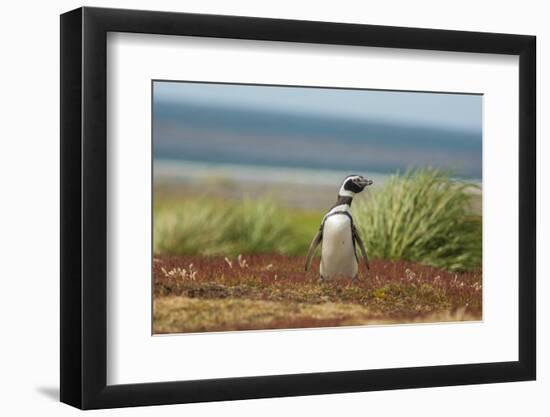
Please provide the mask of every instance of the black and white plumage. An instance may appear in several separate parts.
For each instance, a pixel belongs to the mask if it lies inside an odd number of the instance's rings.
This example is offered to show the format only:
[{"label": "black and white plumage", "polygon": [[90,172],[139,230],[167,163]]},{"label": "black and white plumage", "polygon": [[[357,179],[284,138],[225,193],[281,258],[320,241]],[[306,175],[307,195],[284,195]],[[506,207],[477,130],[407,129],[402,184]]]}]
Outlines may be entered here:
[{"label": "black and white plumage", "polygon": [[354,196],[372,183],[373,181],[358,175],[350,175],[344,179],[339,191],[337,202],[324,217],[319,230],[310,245],[306,261],[305,270],[307,271],[310,267],[312,259],[317,247],[321,244],[321,251],[320,274],[321,280],[330,280],[344,278],[356,279],[359,270],[356,246],[358,246],[364,259],[367,269],[369,268],[368,259],[363,242],[354,223],[350,208]]}]

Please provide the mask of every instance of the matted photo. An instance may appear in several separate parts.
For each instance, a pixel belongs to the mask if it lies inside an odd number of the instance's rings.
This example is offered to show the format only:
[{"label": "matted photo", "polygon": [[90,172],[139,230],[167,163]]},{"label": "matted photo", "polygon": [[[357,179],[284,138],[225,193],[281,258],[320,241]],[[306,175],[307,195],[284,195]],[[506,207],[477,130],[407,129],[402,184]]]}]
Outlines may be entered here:
[{"label": "matted photo", "polygon": [[536,44],[535,36],[246,17],[83,7],[61,15],[61,222],[60,401],[84,409],[249,399],[534,380],[536,373]]},{"label": "matted photo", "polygon": [[472,321],[482,320],[482,94],[424,92],[154,80],[152,84],[153,218],[153,334],[161,334]]}]

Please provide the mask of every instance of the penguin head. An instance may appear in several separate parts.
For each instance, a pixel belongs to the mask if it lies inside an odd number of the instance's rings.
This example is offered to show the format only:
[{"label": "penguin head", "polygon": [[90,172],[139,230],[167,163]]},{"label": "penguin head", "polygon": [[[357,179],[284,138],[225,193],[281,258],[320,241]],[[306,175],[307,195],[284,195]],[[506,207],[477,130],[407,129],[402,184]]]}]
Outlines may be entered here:
[{"label": "penguin head", "polygon": [[357,193],[361,192],[364,188],[373,184],[372,180],[364,178],[363,176],[357,175],[348,175],[344,180],[340,188],[338,195],[344,197],[353,197]]}]

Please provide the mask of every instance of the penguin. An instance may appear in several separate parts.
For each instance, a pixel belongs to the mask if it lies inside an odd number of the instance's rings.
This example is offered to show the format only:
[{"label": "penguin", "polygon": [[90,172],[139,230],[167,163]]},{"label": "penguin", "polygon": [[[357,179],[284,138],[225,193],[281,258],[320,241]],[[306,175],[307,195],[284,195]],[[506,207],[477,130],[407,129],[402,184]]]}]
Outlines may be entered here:
[{"label": "penguin", "polygon": [[365,265],[369,269],[368,257],[362,240],[354,223],[350,208],[354,196],[374,182],[359,175],[349,175],[344,180],[339,190],[338,197],[335,205],[327,212],[322,221],[318,232],[311,242],[306,259],[305,272],[310,268],[313,256],[317,248],[321,243],[320,281],[347,278],[356,279],[359,270],[356,249],[356,243],[359,248],[364,259]]}]

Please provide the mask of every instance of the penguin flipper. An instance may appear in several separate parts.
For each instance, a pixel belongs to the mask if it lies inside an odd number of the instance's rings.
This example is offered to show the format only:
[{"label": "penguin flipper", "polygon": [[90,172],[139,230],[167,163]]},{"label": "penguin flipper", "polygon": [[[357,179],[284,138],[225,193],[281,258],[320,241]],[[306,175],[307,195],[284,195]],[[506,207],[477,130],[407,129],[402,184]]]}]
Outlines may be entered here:
[{"label": "penguin flipper", "polygon": [[321,227],[313,239],[309,247],[307,255],[305,267],[305,271],[309,271],[308,270],[311,264],[313,256],[315,252],[315,251],[321,242],[322,240],[322,227]]},{"label": "penguin flipper", "polygon": [[362,240],[355,225],[353,227],[353,237],[360,249],[362,255],[364,259],[367,270],[369,270],[370,269],[367,254]]}]

